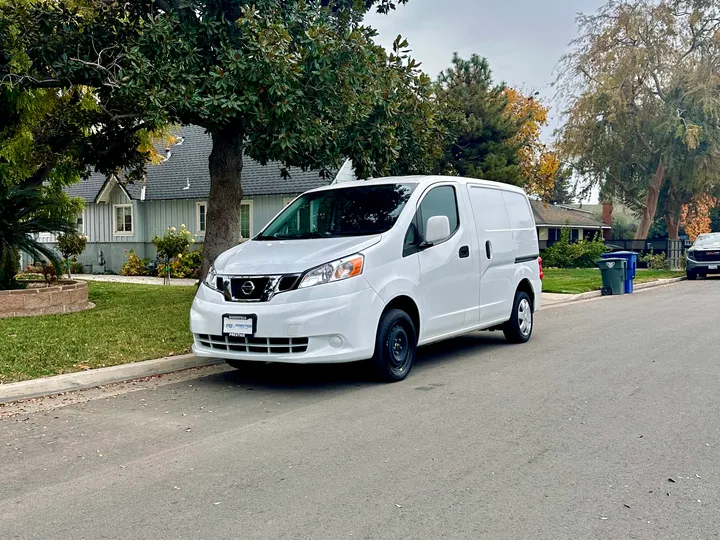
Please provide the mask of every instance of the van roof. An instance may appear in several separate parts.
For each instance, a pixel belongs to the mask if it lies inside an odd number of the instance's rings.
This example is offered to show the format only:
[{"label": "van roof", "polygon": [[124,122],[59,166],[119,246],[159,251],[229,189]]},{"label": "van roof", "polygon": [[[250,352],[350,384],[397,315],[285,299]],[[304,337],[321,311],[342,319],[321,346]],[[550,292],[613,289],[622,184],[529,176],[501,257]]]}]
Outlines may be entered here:
[{"label": "van roof", "polygon": [[451,181],[456,183],[467,184],[482,185],[519,193],[525,194],[523,189],[514,185],[480,179],[451,176],[427,175],[417,175],[413,176],[401,176],[387,177],[364,180],[356,180],[324,186],[311,191],[322,191],[357,187],[361,185],[378,185],[401,184],[416,184],[422,188],[438,183]]}]

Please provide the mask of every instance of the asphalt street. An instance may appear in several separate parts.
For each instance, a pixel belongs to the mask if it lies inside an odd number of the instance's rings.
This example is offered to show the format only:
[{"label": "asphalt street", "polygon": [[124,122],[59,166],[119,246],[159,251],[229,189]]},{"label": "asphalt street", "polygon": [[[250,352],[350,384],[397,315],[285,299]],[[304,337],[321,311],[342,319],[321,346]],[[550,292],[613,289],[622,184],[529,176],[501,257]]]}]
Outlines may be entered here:
[{"label": "asphalt street", "polygon": [[540,311],[531,343],[523,346],[508,346],[499,334],[480,333],[425,349],[409,380],[392,386],[369,382],[360,366],[310,367],[270,366],[253,375],[217,368],[199,372],[203,376],[44,411],[15,415],[0,420],[0,539],[78,540],[283,539],[720,539],[720,280],[705,280]]}]

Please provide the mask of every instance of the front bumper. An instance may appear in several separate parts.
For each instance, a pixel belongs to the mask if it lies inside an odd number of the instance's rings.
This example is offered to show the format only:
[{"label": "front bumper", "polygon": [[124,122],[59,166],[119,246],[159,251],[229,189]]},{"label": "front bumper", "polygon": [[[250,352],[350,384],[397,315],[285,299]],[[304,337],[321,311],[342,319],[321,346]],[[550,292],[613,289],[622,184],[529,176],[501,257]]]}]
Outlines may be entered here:
[{"label": "front bumper", "polygon": [[686,270],[696,272],[694,273],[709,274],[720,274],[720,261],[714,262],[710,262],[704,261],[700,262],[693,259],[688,258],[686,261]]},{"label": "front bumper", "polygon": [[[373,356],[378,322],[385,305],[373,289],[353,284],[349,291],[346,283],[319,285],[315,291],[308,289],[280,294],[268,302],[246,303],[225,301],[222,294],[201,285],[192,305],[190,316],[190,327],[194,337],[193,352],[199,356],[212,358],[300,364],[321,363],[340,363],[364,360]],[[257,329],[254,338],[226,338],[222,333],[222,319],[224,315],[252,315],[257,317]]]}]

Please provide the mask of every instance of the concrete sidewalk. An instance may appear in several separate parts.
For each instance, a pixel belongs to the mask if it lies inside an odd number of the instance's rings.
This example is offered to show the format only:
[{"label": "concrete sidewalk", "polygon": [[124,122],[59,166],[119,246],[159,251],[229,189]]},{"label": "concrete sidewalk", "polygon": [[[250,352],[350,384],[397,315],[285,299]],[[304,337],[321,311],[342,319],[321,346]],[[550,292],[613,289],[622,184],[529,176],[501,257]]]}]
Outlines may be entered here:
[{"label": "concrete sidewalk", "polygon": [[[78,274],[73,276],[73,279],[88,281],[139,284],[152,285],[163,285],[163,278],[152,276],[132,276],[110,275],[92,275]],[[170,280],[170,285],[177,286],[192,286],[197,284],[199,280],[193,279],[182,279],[179,278]]]}]

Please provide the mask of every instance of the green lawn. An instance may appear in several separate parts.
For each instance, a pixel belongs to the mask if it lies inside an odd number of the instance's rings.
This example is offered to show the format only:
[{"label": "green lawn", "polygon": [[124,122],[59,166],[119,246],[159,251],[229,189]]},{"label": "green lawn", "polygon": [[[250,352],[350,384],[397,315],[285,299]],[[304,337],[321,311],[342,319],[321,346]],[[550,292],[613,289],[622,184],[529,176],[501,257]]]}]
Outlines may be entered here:
[{"label": "green lawn", "polygon": [[[543,284],[543,292],[553,293],[576,294],[602,289],[602,281],[599,269],[546,269]],[[639,269],[636,276],[635,283],[642,283],[656,281],[660,279],[674,278],[684,276],[684,272],[660,271],[655,271]]]},{"label": "green lawn", "polygon": [[89,300],[97,305],[94,309],[72,314],[0,319],[0,382],[5,383],[98,367],[109,366],[188,352],[192,341],[189,329],[189,311],[196,287],[138,285],[128,284],[89,282]]}]

